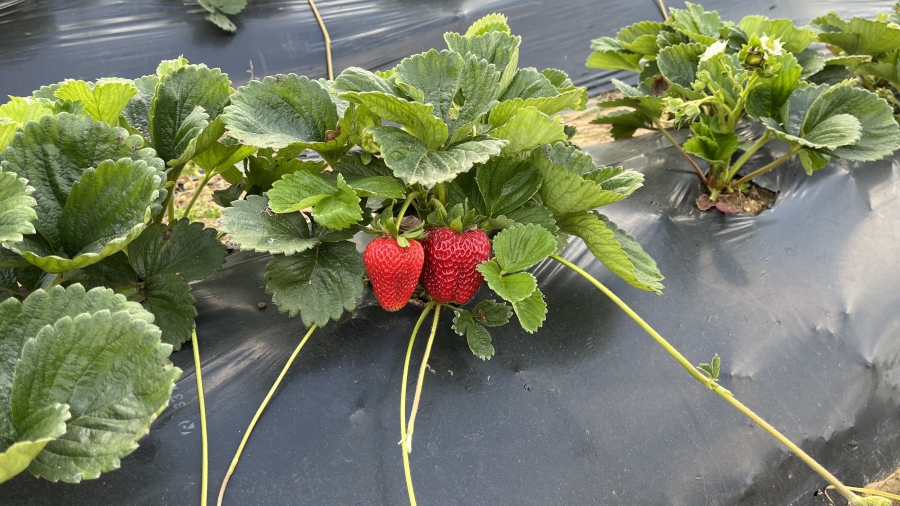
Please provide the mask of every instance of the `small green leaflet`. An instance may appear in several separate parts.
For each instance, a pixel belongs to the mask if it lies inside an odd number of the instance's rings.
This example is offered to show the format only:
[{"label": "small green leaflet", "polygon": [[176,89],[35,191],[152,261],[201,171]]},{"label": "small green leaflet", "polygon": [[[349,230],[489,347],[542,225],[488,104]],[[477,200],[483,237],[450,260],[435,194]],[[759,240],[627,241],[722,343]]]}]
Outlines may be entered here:
[{"label": "small green leaflet", "polygon": [[[43,450],[47,443],[63,435],[66,431],[66,421],[71,418],[68,405],[64,405],[56,403],[35,412],[24,421],[18,429],[20,433],[15,441],[0,453],[0,484],[8,480],[28,468],[34,458]],[[0,437],[0,449],[7,446]]]},{"label": "small green leaflet", "polygon": [[43,116],[50,115],[54,113],[53,109],[42,102],[22,97],[10,97],[10,101],[0,106],[0,118],[7,118],[23,126],[30,121],[39,121]]},{"label": "small green leaflet", "polygon": [[241,249],[289,255],[305,251],[318,243],[318,239],[310,237],[309,226],[303,214],[298,212],[279,214],[275,214],[268,210],[268,200],[263,196],[249,195],[246,200],[237,200],[232,203],[232,207],[223,210],[222,230],[233,235],[234,240],[241,245]]},{"label": "small green leaflet", "polygon": [[526,332],[533,333],[539,329],[546,318],[547,306],[544,300],[542,292],[536,288],[531,295],[519,301],[511,303],[515,312],[520,321],[520,324]]},{"label": "small green leaflet", "polygon": [[338,320],[344,311],[352,311],[365,290],[362,278],[365,271],[361,255],[356,249],[355,244],[347,241],[322,243],[313,248],[291,256],[278,256],[266,266],[266,291],[271,294],[280,311],[295,316],[299,313],[304,324],[308,327],[314,324],[324,326],[330,319]]},{"label": "small green leaflet", "polygon": [[216,229],[206,228],[199,222],[191,223],[185,218],[165,225],[150,224],[128,247],[129,260],[137,273],[143,278],[166,274],[177,274],[187,281],[194,281],[204,279],[212,275],[224,264],[226,253],[225,247],[217,238]]},{"label": "small green leaflet", "polygon": [[[410,135],[418,140],[430,149],[438,149],[448,140],[449,134],[448,126],[439,118],[433,115],[434,105],[410,101],[399,97],[378,91],[360,93],[352,92],[341,93],[341,98],[364,105],[368,110],[389,121],[402,125]],[[373,127],[372,131],[384,127]]]},{"label": "small green leaflet", "polygon": [[338,174],[335,185],[315,174],[302,170],[287,175],[273,185],[273,189],[268,192],[270,208],[277,213],[289,213],[313,207],[312,216],[320,225],[337,230],[347,228],[356,223],[363,217],[355,190],[345,182],[342,175]]},{"label": "small green leaflet", "polygon": [[546,164],[539,168],[544,180],[539,192],[542,202],[556,217],[585,211],[617,202],[627,197],[621,193],[604,190],[602,186],[575,173],[567,171],[564,167]]},{"label": "small green leaflet", "polygon": [[495,260],[489,260],[477,266],[477,270],[481,273],[491,289],[498,295],[505,300],[512,302],[518,302],[530,296],[533,291],[537,289],[537,284],[536,279],[532,274],[524,272],[508,275],[503,275],[501,268]]},{"label": "small green leaflet", "polygon": [[190,294],[191,288],[179,275],[168,273],[151,276],[144,280],[144,287],[140,292],[144,299],[143,303],[145,308],[155,316],[155,323],[160,329],[162,333],[162,341],[171,345],[176,350],[180,349],[181,344],[191,339],[191,331],[194,327],[194,319],[198,314],[194,306],[196,299]]},{"label": "small green leaflet", "polygon": [[691,85],[697,78],[696,73],[698,65],[700,61],[700,56],[706,51],[706,47],[702,44],[692,43],[690,44],[680,44],[667,47],[661,50],[657,57],[657,62],[662,75],[670,82],[681,86],[690,89]]},{"label": "small green leaflet", "polygon": [[236,25],[226,16],[240,13],[246,6],[248,0],[198,0],[198,3],[207,11],[206,20],[211,22],[223,30],[229,32],[236,32]]},{"label": "small green leaflet", "polygon": [[718,354],[715,354],[710,364],[704,363],[698,364],[698,369],[699,369],[706,373],[709,378],[713,380],[717,380],[719,376],[721,364],[721,360]]},{"label": "small green leaflet", "polygon": [[560,117],[552,118],[535,107],[523,107],[511,119],[502,125],[489,131],[491,136],[509,141],[503,149],[504,154],[511,155],[535,149],[546,144],[551,144],[568,139]]},{"label": "small green leaflet", "polygon": [[704,11],[703,7],[699,5],[686,2],[687,9],[670,9],[670,16],[667,22],[668,25],[680,31],[689,37],[702,44],[709,45],[717,41],[719,37],[719,29],[724,26],[717,12]]},{"label": "small green leaflet", "polygon": [[478,210],[488,217],[495,217],[509,213],[519,208],[529,200],[540,189],[542,178],[540,172],[531,165],[528,160],[520,160],[514,157],[503,157],[493,158],[476,169],[475,181],[482,197],[481,201],[473,202],[478,207],[483,205],[484,209]]},{"label": "small green leaflet", "polygon": [[90,115],[97,121],[104,121],[112,127],[116,126],[120,115],[133,96],[137,94],[138,90],[131,80],[112,78],[100,79],[96,84],[82,81],[67,81],[61,84],[55,93],[56,97],[74,102],[81,102],[84,106],[84,112]]},{"label": "small green leaflet", "polygon": [[556,249],[556,241],[554,236],[541,226],[533,224],[512,227],[502,231],[492,240],[497,262],[504,272],[516,272],[533,267],[553,253]]},{"label": "small green leaflet", "polygon": [[483,360],[488,360],[494,355],[495,351],[491,342],[491,338],[490,334],[485,327],[474,319],[472,314],[467,311],[462,309],[457,309],[453,321],[453,328],[456,333],[467,338],[467,342],[473,353],[479,358]]}]

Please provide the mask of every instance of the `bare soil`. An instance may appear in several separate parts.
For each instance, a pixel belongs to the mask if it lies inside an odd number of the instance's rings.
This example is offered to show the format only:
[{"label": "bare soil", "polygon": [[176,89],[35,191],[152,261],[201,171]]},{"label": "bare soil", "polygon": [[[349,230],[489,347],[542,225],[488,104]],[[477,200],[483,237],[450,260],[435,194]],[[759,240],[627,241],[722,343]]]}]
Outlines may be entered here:
[{"label": "bare soil", "polygon": [[750,188],[746,194],[740,192],[736,192],[727,194],[720,194],[716,202],[712,202],[706,193],[697,199],[696,204],[699,209],[705,211],[714,207],[721,212],[727,214],[735,214],[742,213],[752,216],[756,216],[768,209],[774,200],[776,195],[773,191],[766,189],[751,182]]},{"label": "bare soil", "polygon": [[[900,495],[900,469],[894,472],[894,473],[884,480],[866,485],[865,488],[871,489],[894,494]],[[894,499],[891,503],[895,506],[900,506],[900,501]]]}]

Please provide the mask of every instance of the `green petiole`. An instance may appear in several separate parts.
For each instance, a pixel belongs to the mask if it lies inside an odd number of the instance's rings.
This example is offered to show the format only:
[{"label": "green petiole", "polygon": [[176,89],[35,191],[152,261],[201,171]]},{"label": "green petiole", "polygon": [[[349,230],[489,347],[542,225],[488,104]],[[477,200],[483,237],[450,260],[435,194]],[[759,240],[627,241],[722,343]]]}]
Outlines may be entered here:
[{"label": "green petiole", "polygon": [[433,301],[427,304],[416,324],[411,335],[405,360],[401,386],[400,415],[401,441],[397,444],[401,444],[406,482],[411,506],[416,506],[416,502],[411,475],[409,459],[409,451],[406,443],[408,439],[406,420],[406,406],[408,375],[412,351],[417,334],[421,325],[430,311],[436,305]]},{"label": "green petiole", "polygon": [[204,391],[202,381],[200,357],[196,329],[194,328],[191,336],[195,369],[195,374],[198,392],[198,397],[200,414],[202,457],[201,484],[201,506],[206,506],[208,502],[208,437],[206,415]]}]

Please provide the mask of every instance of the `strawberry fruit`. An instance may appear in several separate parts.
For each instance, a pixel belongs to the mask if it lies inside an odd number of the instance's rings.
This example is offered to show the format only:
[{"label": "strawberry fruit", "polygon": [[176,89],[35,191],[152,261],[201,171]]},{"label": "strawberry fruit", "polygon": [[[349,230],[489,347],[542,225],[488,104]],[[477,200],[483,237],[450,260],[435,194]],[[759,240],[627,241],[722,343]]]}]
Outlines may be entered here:
[{"label": "strawberry fruit", "polygon": [[363,257],[365,267],[380,305],[387,311],[397,311],[407,304],[418,283],[419,277],[423,267],[424,257],[422,244],[416,240],[408,239],[409,247],[400,246],[395,237],[379,237],[369,243],[365,249]]},{"label": "strawberry fruit", "polygon": [[460,233],[448,227],[441,227],[430,230],[424,241],[425,262],[422,272],[421,282],[429,295],[438,303],[448,303],[465,304],[475,295],[483,281],[483,276],[476,270],[476,266],[491,257],[491,244],[485,233],[481,230],[476,228]]}]

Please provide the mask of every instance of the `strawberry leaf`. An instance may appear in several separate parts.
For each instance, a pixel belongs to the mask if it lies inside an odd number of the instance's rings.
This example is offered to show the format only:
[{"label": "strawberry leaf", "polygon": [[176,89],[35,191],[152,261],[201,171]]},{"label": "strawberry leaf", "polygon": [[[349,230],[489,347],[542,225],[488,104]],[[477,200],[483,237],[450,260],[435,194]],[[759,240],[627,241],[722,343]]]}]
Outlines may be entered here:
[{"label": "strawberry leaf", "polygon": [[417,138],[395,127],[372,127],[372,131],[376,142],[380,144],[385,163],[393,170],[394,174],[408,184],[421,184],[427,187],[431,187],[438,183],[452,180],[457,174],[468,171],[474,164],[487,162],[490,157],[500,154],[502,148],[508,141],[482,136],[471,138],[451,146],[445,150],[432,150]]},{"label": "strawberry leaf", "polygon": [[575,173],[567,171],[564,167],[544,163],[540,165],[540,170],[543,177],[543,183],[539,191],[542,203],[557,217],[573,213],[578,213],[617,202],[627,197],[627,194],[605,190],[602,186]]},{"label": "strawberry leaf", "polygon": [[501,74],[499,85],[499,93],[507,88],[515,75],[517,70],[521,40],[521,36],[513,36],[502,30],[498,30],[481,33],[467,32],[464,36],[458,33],[450,32],[444,34],[444,39],[449,49],[458,53],[467,58],[472,55],[493,65]]},{"label": "strawberry leaf", "polygon": [[473,353],[479,358],[483,360],[488,360],[494,355],[495,351],[491,343],[491,338],[490,334],[484,326],[474,320],[472,314],[464,310],[456,310],[453,322],[453,329],[458,334],[466,337],[468,345]]},{"label": "strawberry leaf", "polygon": [[[404,99],[393,95],[378,91],[364,92],[363,93],[351,92],[340,93],[340,98],[364,105],[371,112],[378,115],[386,120],[402,125],[411,136],[418,140],[429,149],[437,149],[445,143],[450,135],[447,125],[437,117],[433,115],[434,106]],[[372,131],[384,127],[373,127]]]},{"label": "strawberry leaf", "polygon": [[505,273],[512,273],[527,269],[539,263],[553,253],[557,247],[555,236],[540,225],[531,224],[517,226],[500,231],[492,240],[497,262]]},{"label": "strawberry leaf", "polygon": [[532,202],[526,202],[524,205],[506,214],[501,216],[520,224],[535,224],[540,226],[555,235],[559,229],[549,209],[539,204]]},{"label": "strawberry leaf", "polygon": [[121,113],[130,127],[137,130],[145,139],[150,139],[149,124],[150,111],[159,81],[159,77],[151,75],[142,77],[134,80],[133,83],[138,91],[130,100]]},{"label": "strawberry leaf", "polygon": [[84,111],[97,121],[102,121],[114,128],[118,123],[119,117],[123,110],[138,90],[131,80],[111,78],[98,80],[96,84],[82,81],[67,81],[61,84],[55,94],[56,98],[77,102],[81,102],[84,106]]},{"label": "strawberry leaf", "polygon": [[584,110],[587,103],[587,92],[585,88],[572,88],[554,96],[548,97],[535,97],[526,99],[518,98],[501,102],[490,111],[489,122],[494,126],[499,126],[505,124],[522,109],[532,107],[544,114],[550,116],[565,110]]},{"label": "strawberry leaf", "polygon": [[459,88],[464,61],[463,57],[458,53],[445,50],[440,52],[432,50],[403,59],[395,69],[396,83],[401,89],[410,86],[423,93],[421,103],[434,105],[433,114],[445,123],[451,123],[451,109],[454,109],[454,98]]},{"label": "strawberry leaf", "polygon": [[144,286],[140,293],[143,298],[144,307],[153,314],[155,318],[154,322],[159,328],[162,333],[161,337],[162,341],[171,345],[176,350],[180,349],[181,344],[191,339],[191,331],[194,327],[194,319],[198,314],[194,305],[196,301],[192,295],[190,285],[177,274],[166,273],[153,276],[144,280]]},{"label": "strawberry leaf", "polygon": [[143,278],[167,274],[177,274],[187,281],[192,281],[204,279],[215,273],[224,264],[226,253],[225,247],[216,237],[217,233],[215,229],[207,228],[200,222],[191,223],[185,218],[165,225],[151,224],[128,247],[129,261],[137,273]]},{"label": "strawberry leaf", "polygon": [[248,194],[261,195],[270,191],[275,183],[288,174],[292,174],[299,171],[304,171],[314,174],[321,174],[327,165],[325,161],[312,161],[290,158],[276,157],[269,149],[258,152],[257,156],[250,157],[246,174],[244,177]]},{"label": "strawberry leaf", "polygon": [[0,154],[8,147],[16,133],[20,124],[7,118],[0,118]]},{"label": "strawberry leaf", "polygon": [[37,203],[35,199],[29,195],[35,190],[29,186],[26,179],[17,177],[14,172],[4,172],[0,168],[0,242],[6,241],[17,242],[23,240],[23,234],[34,234],[35,230],[32,223],[37,217],[34,207]]},{"label": "strawberry leaf", "polygon": [[532,150],[544,145],[566,140],[568,138],[560,117],[552,118],[535,107],[524,107],[516,112],[506,123],[490,131],[491,136],[509,141],[503,149],[503,154],[512,155]]},{"label": "strawberry leaf", "polygon": [[651,257],[647,255],[633,237],[628,235],[603,216],[594,213],[571,214],[556,221],[563,232],[582,238],[589,251],[611,271],[634,287],[660,294],[663,287],[660,282],[663,278]]},{"label": "strawberry leaf", "polygon": [[511,157],[494,157],[476,169],[475,181],[481,196],[474,204],[479,208],[479,212],[489,217],[495,217],[506,214],[521,207],[537,192],[540,187],[542,178],[540,172],[527,160],[521,160]]},{"label": "strawberry leaf", "polygon": [[510,33],[510,29],[508,25],[506,16],[498,13],[495,13],[484,16],[472,24],[467,30],[465,36],[473,36],[480,35],[491,32],[497,32]]},{"label": "strawberry leaf", "polygon": [[529,273],[523,272],[510,275],[504,275],[499,264],[494,260],[490,260],[482,263],[477,266],[477,270],[483,275],[490,288],[502,298],[510,302],[518,302],[530,296],[537,286],[535,277]]},{"label": "strawberry leaf", "polygon": [[819,41],[841,48],[849,55],[875,55],[900,49],[900,28],[895,24],[891,24],[859,18],[853,18],[842,26],[839,31],[828,31],[818,34]]},{"label": "strawberry leaf", "polygon": [[231,208],[223,209],[222,230],[231,234],[234,241],[240,244],[242,250],[250,250],[289,255],[306,250],[314,246],[319,240],[310,237],[309,226],[303,214],[299,212],[269,215],[268,208],[268,200],[263,196],[249,195],[247,199],[234,201]]},{"label": "strawberry leaf", "polygon": [[548,78],[533,68],[522,68],[517,70],[512,80],[509,85],[500,96],[501,101],[513,100],[517,98],[524,100],[533,98],[552,97],[559,95],[559,91]]},{"label": "strawberry leaf", "polygon": [[478,323],[492,327],[496,327],[504,325],[508,322],[512,314],[511,307],[503,303],[498,303],[493,300],[482,300],[471,311],[472,318]]},{"label": "strawberry leaf", "polygon": [[219,115],[229,100],[231,92],[229,77],[218,69],[210,69],[204,65],[184,65],[161,76],[149,110],[148,130],[152,144],[162,159],[168,162],[180,158],[188,148],[191,141],[199,135],[207,125]]},{"label": "strawberry leaf", "polygon": [[586,62],[586,66],[590,68],[597,68],[607,70],[623,70],[635,72],[640,72],[642,69],[639,63],[643,55],[625,50],[624,47],[619,46],[618,48],[610,49],[594,50],[589,56]]},{"label": "strawberry leaf", "polygon": [[797,28],[791,20],[785,19],[779,19],[771,20],[761,15],[751,15],[745,17],[738,23],[737,28],[747,35],[767,36],[771,39],[780,41],[785,50],[796,55],[806,50],[811,43],[816,40],[816,33],[811,30],[803,28]]},{"label": "strawberry leaf", "polygon": [[54,110],[49,106],[43,102],[21,97],[10,97],[10,101],[0,106],[0,118],[6,118],[15,122],[21,126],[31,121],[38,121],[44,116],[54,114]]},{"label": "strawberry leaf", "polygon": [[34,458],[43,450],[47,443],[63,435],[66,431],[66,421],[71,418],[68,405],[55,403],[42,409],[37,410],[21,423],[20,434],[15,441],[8,446],[4,440],[0,438],[0,468],[0,484],[28,468]]},{"label": "strawberry leaf", "polygon": [[460,141],[471,132],[472,128],[480,121],[481,117],[497,105],[497,98],[500,92],[500,84],[501,74],[495,65],[475,55],[469,55],[465,61],[465,65],[462,72],[462,79],[459,92],[463,100],[462,105],[457,108],[451,116],[448,122],[448,127],[451,135],[450,144]]},{"label": "strawberry leaf", "polygon": [[337,230],[345,229],[357,223],[363,216],[355,190],[345,183],[342,176],[338,174],[335,185],[317,175],[302,170],[284,176],[280,181],[276,182],[268,193],[270,208],[277,213],[290,213],[313,206],[312,217],[323,226]]},{"label": "strawberry leaf", "polygon": [[519,301],[512,303],[513,308],[519,320],[522,327],[526,332],[533,333],[539,329],[546,318],[547,308],[546,302],[544,301],[542,292],[536,287],[533,292],[527,297]]},{"label": "strawberry leaf", "polygon": [[672,27],[698,42],[709,45],[715,42],[719,39],[719,31],[724,25],[717,12],[704,11],[703,7],[699,5],[686,2],[687,9],[670,9],[670,14],[667,24]]},{"label": "strawberry leaf", "polygon": [[775,116],[794,91],[798,87],[803,69],[793,55],[786,52],[783,56],[775,58],[780,59],[781,67],[773,77],[760,79],[750,90],[747,96],[745,107],[748,115],[754,118]]},{"label": "strawberry leaf", "polygon": [[322,326],[328,323],[329,319],[338,320],[343,312],[353,310],[364,289],[362,278],[365,271],[361,254],[357,251],[354,243],[344,241],[338,242],[322,243],[312,249],[290,256],[278,256],[266,266],[266,291],[271,294],[280,311],[295,316],[299,313],[304,324],[308,327],[314,324]]}]

